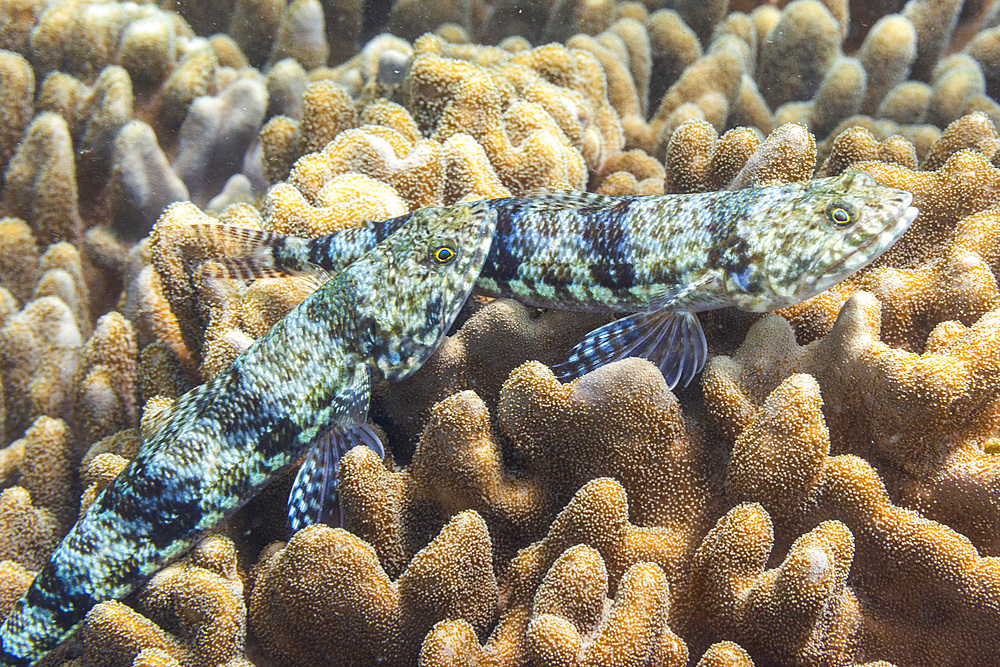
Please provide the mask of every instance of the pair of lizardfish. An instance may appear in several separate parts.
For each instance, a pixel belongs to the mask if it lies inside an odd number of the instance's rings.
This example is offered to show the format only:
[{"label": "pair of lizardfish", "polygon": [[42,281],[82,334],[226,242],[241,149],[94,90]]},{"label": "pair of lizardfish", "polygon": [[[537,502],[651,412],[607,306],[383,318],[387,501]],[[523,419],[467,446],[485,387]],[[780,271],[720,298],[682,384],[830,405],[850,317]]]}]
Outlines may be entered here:
[{"label": "pair of lizardfish", "polygon": [[0,666],[31,665],[74,630],[95,603],[125,597],[159,569],[180,556],[307,451],[288,505],[293,528],[321,518],[335,492],[336,464],[347,449],[360,443],[382,452],[378,438],[365,425],[371,382],[378,376],[397,381],[420,367],[436,348],[474,287],[485,295],[509,297],[540,307],[633,313],[589,333],[556,370],[571,378],[625,356],[643,356],[658,365],[669,387],[689,382],[706,361],[706,343],[695,312],[730,306],[762,312],[794,304],[823,291],[874,260],[906,230],[917,213],[910,193],[883,186],[863,172],[851,171],[834,178],[740,190],[684,195],[613,197],[566,191],[416,210],[412,214],[317,239],[302,239],[218,225],[201,225],[195,232],[242,243],[242,253],[210,265],[219,276],[252,278],[322,269],[339,271],[211,381],[188,392],[156,419],[139,454],[81,517],[0,628]]}]

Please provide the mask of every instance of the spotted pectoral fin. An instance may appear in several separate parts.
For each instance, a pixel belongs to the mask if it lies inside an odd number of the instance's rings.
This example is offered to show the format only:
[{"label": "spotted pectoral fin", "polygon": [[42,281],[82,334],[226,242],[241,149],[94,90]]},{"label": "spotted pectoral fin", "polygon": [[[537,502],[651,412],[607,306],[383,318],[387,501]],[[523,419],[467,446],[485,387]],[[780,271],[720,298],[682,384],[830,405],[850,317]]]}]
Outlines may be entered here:
[{"label": "spotted pectoral fin", "polygon": [[340,504],[338,475],[340,460],[352,448],[359,445],[366,446],[376,452],[380,457],[384,457],[384,449],[379,437],[365,424],[347,429],[336,427],[320,435],[310,449],[297,474],[288,498],[287,509],[290,533],[294,533],[310,524],[323,523],[340,526],[342,522],[342,512]]},{"label": "spotted pectoral fin", "polygon": [[553,367],[553,371],[563,381],[574,379],[608,363],[632,356],[646,358],[659,367],[668,387],[672,389],[679,384],[687,385],[702,368],[707,356],[707,344],[697,316],[693,312],[638,313],[616,320],[589,333],[580,343],[570,350],[567,360]]}]

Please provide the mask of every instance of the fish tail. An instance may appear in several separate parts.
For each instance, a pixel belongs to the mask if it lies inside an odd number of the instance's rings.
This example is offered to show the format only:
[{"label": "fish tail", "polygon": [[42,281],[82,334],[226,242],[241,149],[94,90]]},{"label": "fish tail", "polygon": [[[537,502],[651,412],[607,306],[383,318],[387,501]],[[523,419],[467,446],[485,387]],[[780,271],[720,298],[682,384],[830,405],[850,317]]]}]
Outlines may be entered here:
[{"label": "fish tail", "polygon": [[74,594],[62,591],[64,587],[47,565],[38,576],[24,596],[18,600],[0,628],[0,667],[26,667],[34,664],[55,647],[81,624],[86,614],[96,602],[84,593]]},{"label": "fish tail", "polygon": [[280,234],[247,227],[208,222],[191,223],[189,227],[191,235],[202,241],[203,249],[210,258],[198,268],[204,277],[248,280],[296,275],[314,276],[342,270],[365,254],[407,222],[413,214],[407,214],[389,220],[374,222],[314,238]]},{"label": "fish tail", "polygon": [[261,278],[269,278],[308,272],[310,268],[308,260],[310,240],[258,230],[253,228],[215,223],[192,223],[190,227],[193,235],[203,240],[215,257],[203,263],[199,269],[203,276],[214,278],[250,280]]}]

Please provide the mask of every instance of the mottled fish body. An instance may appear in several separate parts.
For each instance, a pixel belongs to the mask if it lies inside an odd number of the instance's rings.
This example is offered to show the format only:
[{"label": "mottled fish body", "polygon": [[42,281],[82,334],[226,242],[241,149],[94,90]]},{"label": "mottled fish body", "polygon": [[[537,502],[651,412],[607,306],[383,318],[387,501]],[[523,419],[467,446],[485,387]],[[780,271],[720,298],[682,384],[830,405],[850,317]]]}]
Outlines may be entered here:
[{"label": "mottled fish body", "polygon": [[[484,204],[426,210],[343,271],[333,276],[211,381],[188,392],[154,419],[144,446],[121,474],[103,491],[68,534],[0,628],[0,664],[7,667],[33,664],[69,634],[96,603],[126,596],[157,571],[189,550],[207,530],[214,528],[311,447],[336,454],[357,443],[381,449],[377,438],[365,426],[372,373],[397,381],[419,367],[436,348],[473,287],[494,236],[495,214]],[[328,494],[333,486],[337,468],[315,464],[312,453],[296,480],[306,497]]]},{"label": "mottled fish body", "polygon": [[[486,200],[497,216],[496,238],[477,282],[477,291],[490,296],[510,297],[534,306],[573,310],[635,313],[589,333],[554,370],[564,379],[578,376],[602,364],[628,356],[644,356],[659,365],[669,386],[688,383],[701,368],[708,353],[696,312],[730,306],[761,313],[798,303],[828,288],[875,260],[906,230],[916,215],[911,193],[881,185],[867,173],[852,170],[835,177],[760,187],[691,194],[621,197],[558,190],[523,197]],[[329,269],[347,263],[410,219],[408,215],[313,239],[259,233],[243,238],[243,254],[225,259],[219,274],[231,277],[255,277],[303,271],[314,265]]]},{"label": "mottled fish body", "polygon": [[[875,259],[904,232],[916,211],[906,214],[912,194],[880,185],[865,173],[854,171],[838,177],[732,191],[633,197],[613,197],[583,193],[541,195],[536,198],[493,200],[498,212],[497,240],[477,284],[478,291],[515,298],[527,304],[571,310],[633,312],[665,308],[692,313],[730,306],[763,313],[797,303],[828,288]],[[851,220],[838,226],[829,220],[831,209],[843,210]]]}]

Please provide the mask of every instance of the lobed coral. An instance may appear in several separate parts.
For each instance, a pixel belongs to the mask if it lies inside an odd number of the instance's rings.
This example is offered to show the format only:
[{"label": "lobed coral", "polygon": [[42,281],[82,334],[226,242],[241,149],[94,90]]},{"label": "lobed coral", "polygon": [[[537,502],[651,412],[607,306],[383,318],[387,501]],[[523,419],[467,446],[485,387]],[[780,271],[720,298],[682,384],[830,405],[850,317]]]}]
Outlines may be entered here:
[{"label": "lobed coral", "polygon": [[[792,325],[818,340],[800,352],[788,324],[780,334],[768,318],[754,328],[733,361],[716,356],[705,375],[703,395],[684,398],[696,421],[686,421],[650,366],[631,361],[601,369],[569,386],[560,386],[541,364],[529,364],[511,374],[498,393],[496,376],[474,361],[475,350],[487,350],[502,369],[534,354],[521,343],[509,351],[469,335],[490,330],[508,303],[476,306],[463,327],[410,383],[381,394],[376,413],[396,422],[393,437],[414,438],[414,424],[427,423],[407,468],[388,472],[373,455],[358,450],[344,458],[342,480],[347,528],[367,541],[390,577],[405,571],[412,557],[454,513],[472,509],[490,525],[501,604],[491,636],[462,618],[440,621],[426,637],[417,658],[424,664],[444,664],[457,654],[470,664],[581,664],[684,663],[689,653],[711,664],[722,659],[854,664],[888,658],[899,664],[924,664],[992,649],[990,632],[969,641],[966,628],[991,626],[973,591],[992,590],[992,560],[978,555],[963,535],[990,554],[989,474],[969,485],[966,465],[981,470],[988,460],[976,461],[997,426],[984,397],[993,396],[992,297],[981,297],[967,318],[978,322],[966,335],[960,325],[943,326],[934,331],[884,327],[860,293],[841,310],[837,326],[807,333],[808,320],[791,311]],[[983,289],[992,289],[991,216],[992,143],[981,118],[969,117],[947,130],[926,154],[946,161],[933,171],[916,171],[915,152],[899,140],[880,142],[869,133],[849,132],[825,148],[825,173],[861,166],[888,183],[913,189],[927,225],[842,289],[856,290],[884,272],[955,263],[953,247],[980,254]],[[737,182],[759,183],[810,175],[817,153],[808,134],[789,126],[753,153],[757,139],[733,134],[721,155],[742,155],[725,173]],[[675,189],[694,190],[724,178],[710,167],[719,139],[708,125],[688,122],[690,141],[678,134],[674,172],[700,164],[705,171],[677,181]],[[904,610],[926,607],[920,596],[947,594],[954,623],[936,627],[937,645],[918,649],[908,639],[922,623]],[[914,342],[930,335],[922,357],[878,340],[900,329]],[[630,605],[641,605],[648,630],[620,623]],[[631,598],[634,572],[657,594],[641,600]],[[949,363],[965,375],[932,389]],[[961,302],[932,294],[928,299],[952,314]],[[825,294],[799,310],[808,314],[830,307]],[[539,357],[572,343],[569,336],[545,343]],[[919,573],[894,564],[900,553],[922,564]],[[624,486],[592,487],[587,482],[602,476],[614,477]],[[972,259],[961,262],[967,296]],[[880,364],[924,364],[922,372]],[[330,646],[298,647],[321,656]],[[969,583],[949,588],[960,570]],[[966,175],[963,184],[947,180],[952,172]],[[738,567],[744,567],[743,584],[732,579]],[[936,178],[925,190],[910,184]],[[447,396],[425,416],[429,402]],[[944,450],[938,443],[966,443]],[[891,403],[872,405],[875,395]]]},{"label": "lobed coral", "polygon": [[[887,134],[912,131],[923,122],[942,126],[977,108],[998,117],[996,103],[984,95],[984,76],[992,76],[994,57],[990,30],[968,39],[990,13],[968,11],[959,18],[957,2],[932,10],[933,3],[911,3],[902,13],[881,15],[856,8],[852,15],[844,3],[798,0],[778,9],[766,5],[727,13],[725,3],[679,3],[671,10],[657,4],[559,3],[545,22],[523,6],[511,11],[503,2],[483,9],[480,17],[458,4],[430,9],[427,3],[403,2],[394,9],[389,30],[413,40],[441,11],[464,29],[464,40],[500,43],[503,48],[522,50],[555,39],[593,55],[605,71],[608,101],[618,116],[628,145],[660,156],[675,127],[689,118],[705,118],[720,132],[738,125],[753,125],[765,133],[782,122],[804,122],[821,137],[836,135],[839,123],[860,112],[880,121]],[[374,78],[372,71],[340,75],[343,81]],[[935,104],[918,102],[929,83],[935,91]],[[956,60],[946,55],[963,47],[968,40],[968,55]],[[916,107],[916,111],[904,114],[901,107]]]},{"label": "lobed coral", "polygon": [[81,633],[84,661],[96,667],[143,664],[167,664],[242,665],[249,664],[243,657],[246,608],[233,545],[226,537],[207,537],[180,563],[175,564],[156,574],[143,589],[138,601],[142,614],[119,602],[105,602],[94,607],[86,616]]},{"label": "lobed coral", "polygon": [[[332,660],[406,664],[415,655],[425,634],[437,620],[460,617],[482,632],[494,621],[497,591],[489,553],[490,538],[484,522],[474,511],[456,514],[434,540],[421,550],[393,583],[385,574],[372,547],[357,537],[339,529],[316,525],[298,532],[289,544],[258,565],[250,607],[250,625],[258,638],[280,662],[294,664],[325,664]],[[279,618],[310,616],[314,622],[302,628],[304,635],[291,637]],[[305,589],[300,582],[309,572],[322,573]],[[443,594],[439,582],[448,580],[453,594]],[[329,618],[341,619],[335,631],[329,626]],[[323,598],[330,604],[317,609],[314,605]]]},{"label": "lobed coral", "polygon": [[699,386],[671,394],[651,364],[626,359],[564,386],[546,369],[601,318],[475,298],[427,366],[403,383],[375,387],[372,410],[391,451],[386,463],[364,449],[346,455],[341,470],[345,528],[311,527],[277,544],[290,478],[279,480],[225,527],[127,601],[95,607],[67,657],[72,665],[327,664],[331,659],[398,664],[809,665],[967,664],[997,652],[997,400],[998,58],[992,4],[910,2],[894,15],[886,5],[809,0],[780,3],[557,1],[549,9],[508,2],[397,3],[378,12],[355,2],[245,0],[148,4],[11,0],[0,4],[0,159],[5,168],[0,226],[0,615],[5,614],[72,521],[139,450],[142,425],[191,386],[213,376],[307,294],[313,283],[295,277],[225,285],[197,273],[200,260],[228,252],[190,234],[189,223],[215,221],[313,237],[429,205],[529,193],[535,187],[566,186],[617,195],[693,192],[799,180],[861,167],[885,184],[911,191],[921,213],[908,233],[873,266],[816,298],[767,318],[716,312],[703,318],[713,354]]},{"label": "lobed coral", "polygon": [[[94,225],[107,225],[129,243],[144,237],[167,204],[191,198],[205,206],[235,174],[244,174],[255,197],[265,189],[256,137],[269,105],[266,81],[275,92],[301,87],[301,69],[288,68],[286,55],[301,58],[308,69],[327,64],[308,53],[297,30],[315,27],[319,3],[300,2],[286,10],[268,31],[266,20],[252,25],[264,42],[251,40],[254,49],[273,49],[273,63],[254,59],[255,65],[271,71],[264,73],[251,69],[239,46],[250,46],[242,31],[240,44],[224,34],[202,39],[180,15],[148,5],[73,1],[45,8],[43,3],[10,3],[4,11],[18,20],[11,21],[0,45],[4,50],[5,141],[0,153],[5,167],[12,165],[5,179],[4,204],[9,213],[26,219],[44,239],[75,238]],[[245,12],[254,10],[242,3],[232,18],[232,30],[248,27]],[[320,17],[317,49],[327,52],[327,37]],[[270,114],[283,112],[287,105],[276,100]],[[113,224],[104,217],[108,205],[113,209]]]}]

